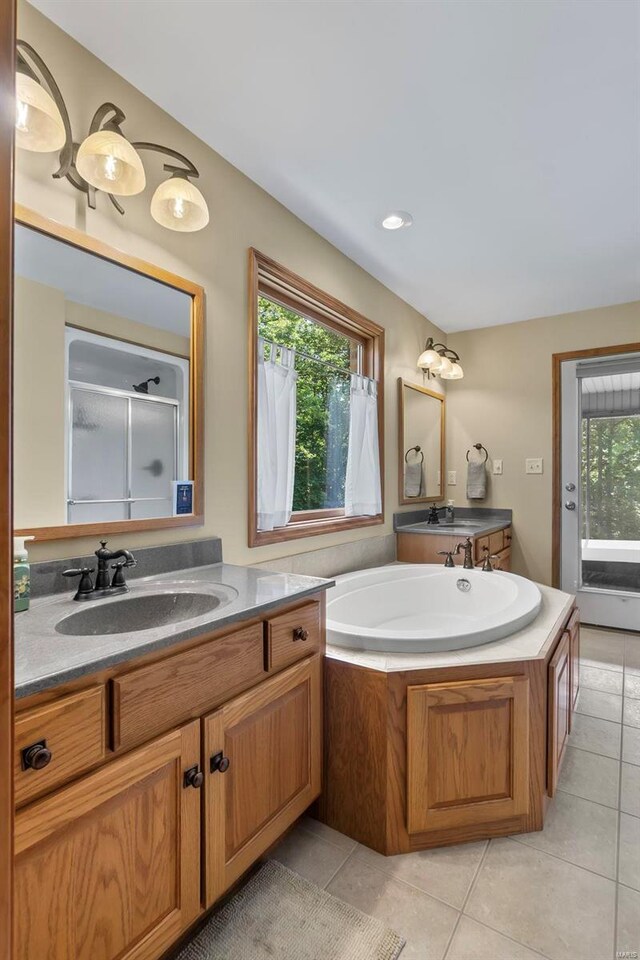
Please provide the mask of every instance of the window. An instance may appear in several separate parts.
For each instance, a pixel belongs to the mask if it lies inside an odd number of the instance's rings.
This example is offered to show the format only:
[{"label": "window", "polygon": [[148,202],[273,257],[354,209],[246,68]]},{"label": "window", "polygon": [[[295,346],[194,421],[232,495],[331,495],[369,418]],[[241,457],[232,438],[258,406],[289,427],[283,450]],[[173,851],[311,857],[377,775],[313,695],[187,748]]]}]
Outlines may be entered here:
[{"label": "window", "polygon": [[[383,364],[383,329],[254,250],[250,253],[250,334],[253,390],[250,437],[250,520],[249,543],[254,545],[383,522],[382,510],[355,515],[351,502],[345,509],[345,482],[347,478],[353,380],[355,374],[377,394],[378,436],[382,428],[382,388],[379,382]],[[291,366],[290,376],[295,383],[293,412],[287,406],[279,409],[278,418],[295,418],[295,443],[292,434],[293,459],[292,482],[293,489],[291,513],[284,518],[279,514],[272,529],[264,522],[259,503],[260,430],[264,430],[259,411],[260,363],[268,368],[270,359],[277,361],[283,351],[291,351],[286,360]],[[381,442],[376,437],[375,468],[382,474]]]}]

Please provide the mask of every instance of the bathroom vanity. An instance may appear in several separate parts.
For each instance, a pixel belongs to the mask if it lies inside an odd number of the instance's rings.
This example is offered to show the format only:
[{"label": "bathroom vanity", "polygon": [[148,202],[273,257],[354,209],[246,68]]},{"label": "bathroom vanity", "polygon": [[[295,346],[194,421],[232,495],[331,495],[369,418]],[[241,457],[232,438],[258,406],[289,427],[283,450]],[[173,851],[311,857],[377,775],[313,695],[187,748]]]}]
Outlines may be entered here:
[{"label": "bathroom vanity", "polygon": [[[398,561],[409,563],[442,563],[444,559],[443,552],[455,551],[456,545],[468,537],[472,540],[474,564],[480,566],[489,555],[493,569],[511,571],[512,511],[480,508],[456,508],[453,521],[442,518],[438,524],[429,524],[427,520],[428,510],[400,513],[394,514],[394,528],[396,532]],[[462,556],[453,554],[454,563],[462,565]]]},{"label": "bathroom vanity", "polygon": [[535,622],[507,638],[470,649],[417,654],[370,652],[328,645],[325,672],[325,785],[321,801],[322,817],[327,824],[386,856],[484,838],[542,830],[547,800],[554,795],[578,693],[579,677],[579,618],[573,596],[541,586],[542,607]]},{"label": "bathroom vanity", "polygon": [[[185,625],[80,638],[51,629],[60,619],[103,603],[73,604],[69,595],[38,601],[17,625],[17,671],[15,741],[15,960],[51,957],[79,960],[151,960],[159,957],[290,827],[320,793],[322,760],[322,662],[324,647],[324,592],[327,581],[218,564],[153,579],[155,592],[171,591],[173,582],[225,585],[233,595],[224,606]],[[107,603],[111,607],[128,603],[145,589],[140,580],[127,596]]]}]

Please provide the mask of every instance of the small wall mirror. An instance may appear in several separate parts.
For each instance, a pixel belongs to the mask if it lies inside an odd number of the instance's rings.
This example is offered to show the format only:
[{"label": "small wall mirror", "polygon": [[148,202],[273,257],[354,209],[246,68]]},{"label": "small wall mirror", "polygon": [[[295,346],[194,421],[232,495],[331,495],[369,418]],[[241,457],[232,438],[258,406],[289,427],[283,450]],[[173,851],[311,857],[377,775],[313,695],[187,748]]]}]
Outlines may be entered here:
[{"label": "small wall mirror", "polygon": [[14,418],[15,531],[48,539],[198,523],[202,512],[202,387],[203,291],[197,285],[111,249],[80,232],[54,224],[19,207],[15,225],[14,336],[15,409]]},{"label": "small wall mirror", "polygon": [[441,500],[444,496],[444,424],[445,400],[443,395],[399,378],[398,382],[399,396],[399,499],[401,504]]}]

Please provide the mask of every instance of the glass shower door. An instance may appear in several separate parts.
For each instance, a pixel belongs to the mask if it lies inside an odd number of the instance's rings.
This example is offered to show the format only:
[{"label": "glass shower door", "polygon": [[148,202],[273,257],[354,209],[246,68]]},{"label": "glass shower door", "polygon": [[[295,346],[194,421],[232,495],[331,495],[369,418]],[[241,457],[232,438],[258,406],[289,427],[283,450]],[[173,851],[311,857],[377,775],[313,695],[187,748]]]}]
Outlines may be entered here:
[{"label": "glass shower door", "polygon": [[128,518],[127,434],[128,399],[98,391],[73,387],[70,389],[69,406],[70,427],[69,434],[68,522],[75,523],[124,520]]},{"label": "glass shower door", "polygon": [[131,517],[135,519],[173,515],[171,481],[177,479],[177,407],[173,404],[156,401],[131,400],[131,495],[133,499],[131,506]]}]

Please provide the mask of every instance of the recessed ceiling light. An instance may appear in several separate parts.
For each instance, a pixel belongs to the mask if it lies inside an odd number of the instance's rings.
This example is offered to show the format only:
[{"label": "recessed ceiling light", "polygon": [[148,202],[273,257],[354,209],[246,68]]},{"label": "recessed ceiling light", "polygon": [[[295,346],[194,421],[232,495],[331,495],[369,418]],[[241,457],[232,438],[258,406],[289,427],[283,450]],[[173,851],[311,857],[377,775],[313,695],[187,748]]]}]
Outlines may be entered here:
[{"label": "recessed ceiling light", "polygon": [[382,227],[388,230],[396,230],[401,228],[410,226],[413,222],[413,217],[405,211],[394,211],[385,216],[382,222]]}]

